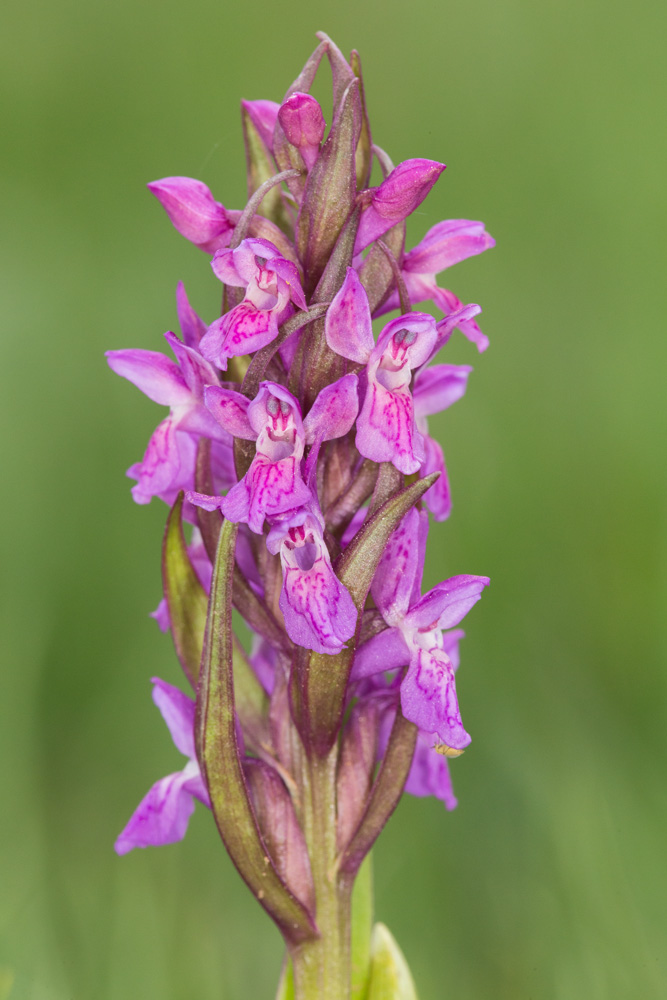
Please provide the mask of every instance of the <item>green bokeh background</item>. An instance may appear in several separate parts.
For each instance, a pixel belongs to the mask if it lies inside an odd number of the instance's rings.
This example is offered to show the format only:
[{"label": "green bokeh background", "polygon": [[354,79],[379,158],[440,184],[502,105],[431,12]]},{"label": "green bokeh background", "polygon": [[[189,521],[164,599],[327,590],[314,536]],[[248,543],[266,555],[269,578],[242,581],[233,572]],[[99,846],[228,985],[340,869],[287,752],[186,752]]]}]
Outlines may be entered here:
[{"label": "green bokeh background", "polygon": [[405,798],[376,849],[377,912],[402,943],[424,1000],[643,1000],[667,997],[666,860],[664,606],[664,248],[664,6],[644,0],[629,6],[617,0],[472,0],[350,3],[216,4],[209,1],[14,2],[4,9],[1,54],[3,362],[0,366],[3,455],[1,774],[0,999],[24,1000],[259,1000],[272,997],[282,951],[279,937],[231,868],[206,810],[198,808],[183,844],[115,858],[112,840],[151,783],[181,764],[150,698],[150,676],[181,680],[170,644],[146,615],[159,599],[159,551],[166,508],[133,506],[123,470],[141,456],[158,408],[105,368],[104,349],[134,346],[160,350],[162,332],[175,326],[174,288],[183,279],[200,314],[212,319],[220,293],[204,257],[174,232],[143,184],[171,173],[200,177],[231,208],[243,203],[244,174],[238,99],[280,98],[324,28],[345,48],[361,50],[375,138],[395,159],[423,156],[446,161],[449,169],[409,225],[413,242],[441,217],[483,218],[498,249],[459,265],[446,282],[465,300],[481,302],[491,349],[481,357],[459,336],[447,359],[476,366],[466,399],[431,423],[445,446],[456,501],[452,520],[433,529],[425,582],[460,572],[489,573],[493,585],[467,623],[459,692],[473,747],[453,768],[460,809],[447,815],[438,802]]}]

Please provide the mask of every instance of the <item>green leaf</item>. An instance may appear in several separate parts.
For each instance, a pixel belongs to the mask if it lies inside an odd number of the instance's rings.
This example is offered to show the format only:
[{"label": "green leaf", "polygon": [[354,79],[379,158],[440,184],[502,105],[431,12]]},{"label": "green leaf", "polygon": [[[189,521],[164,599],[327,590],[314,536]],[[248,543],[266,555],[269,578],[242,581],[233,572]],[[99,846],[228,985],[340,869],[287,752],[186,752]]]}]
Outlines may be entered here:
[{"label": "green leaf", "polygon": [[168,516],[163,542],[162,555],[163,588],[169,612],[173,642],[180,662],[190,682],[196,687],[199,670],[207,609],[208,598],[190,562],[182,527],[182,510],[184,494],[181,490]]},{"label": "green leaf", "polygon": [[209,792],[212,809],[221,837],[233,862],[253,893],[274,920],[287,940],[297,943],[314,936],[316,931],[309,913],[283,882],[272,861],[255,819],[243,773],[236,733],[233,668],[233,642],[231,621],[235,547],[238,525],[225,521],[221,529],[210,594],[198,690],[195,734],[198,758]]},{"label": "green leaf", "polygon": [[347,588],[359,612],[356,636],[341,653],[334,656],[320,653],[302,651],[297,655],[291,681],[291,693],[299,730],[306,744],[321,754],[328,753],[336,739],[344,709],[348,679],[361,626],[362,613],[377,566],[391,535],[407,512],[436,481],[439,473],[432,474],[414,483],[386,501],[364,524],[333,566],[339,579]]},{"label": "green leaf", "polygon": [[373,920],[373,894],[372,857],[368,854],[359,871],[353,888],[351,914],[351,985],[350,1000],[366,1000],[371,959],[370,949]]},{"label": "green leaf", "polygon": [[281,975],[275,1000],[295,1000],[295,992],[293,970],[292,963],[290,957],[286,954],[283,964]]},{"label": "green leaf", "polygon": [[417,1000],[417,995],[413,979],[404,956],[390,931],[383,923],[377,923],[373,930],[371,945],[371,974],[367,1000]]}]

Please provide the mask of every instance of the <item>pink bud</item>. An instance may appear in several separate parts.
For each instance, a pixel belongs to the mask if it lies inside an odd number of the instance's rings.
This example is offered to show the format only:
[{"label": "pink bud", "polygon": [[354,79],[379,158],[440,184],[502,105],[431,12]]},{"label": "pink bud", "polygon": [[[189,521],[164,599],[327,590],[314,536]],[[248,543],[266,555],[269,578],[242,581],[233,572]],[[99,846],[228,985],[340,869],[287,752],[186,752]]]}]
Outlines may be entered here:
[{"label": "pink bud", "polygon": [[302,155],[308,169],[311,169],[319,153],[320,145],[326,126],[320,105],[316,99],[309,94],[295,93],[284,102],[278,113],[278,119],[289,142],[298,148]]}]

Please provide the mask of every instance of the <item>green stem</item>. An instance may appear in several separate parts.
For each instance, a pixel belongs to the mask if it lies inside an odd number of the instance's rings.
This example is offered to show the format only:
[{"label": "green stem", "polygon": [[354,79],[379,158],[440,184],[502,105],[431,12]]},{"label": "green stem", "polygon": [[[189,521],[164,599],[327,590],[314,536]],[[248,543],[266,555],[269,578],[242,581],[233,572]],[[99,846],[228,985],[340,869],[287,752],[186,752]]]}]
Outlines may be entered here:
[{"label": "green stem", "polygon": [[292,948],[291,952],[294,974],[295,1000],[345,1000],[349,997],[350,983],[350,891],[347,881],[340,880],[337,873],[336,816],[336,780],[337,746],[325,758],[314,755],[309,759],[304,756],[301,780],[303,826],[310,857],[316,900],[316,922],[319,933],[317,937]]}]

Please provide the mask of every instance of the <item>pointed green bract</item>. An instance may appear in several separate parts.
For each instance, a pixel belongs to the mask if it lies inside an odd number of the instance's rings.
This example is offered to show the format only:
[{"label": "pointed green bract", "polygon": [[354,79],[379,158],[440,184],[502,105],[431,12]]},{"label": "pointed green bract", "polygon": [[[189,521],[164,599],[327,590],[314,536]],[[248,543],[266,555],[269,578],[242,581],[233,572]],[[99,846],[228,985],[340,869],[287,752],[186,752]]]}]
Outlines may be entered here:
[{"label": "pointed green bract", "polygon": [[383,923],[377,923],[373,930],[371,946],[371,972],[368,993],[365,1000],[418,1000],[413,979],[404,956],[390,931]]},{"label": "pointed green bract", "polygon": [[288,941],[299,942],[315,935],[315,929],[309,914],[279,877],[257,825],[243,774],[236,732],[233,671],[233,642],[231,620],[235,543],[239,526],[226,520],[222,526],[213,574],[199,680],[195,734],[198,759],[208,788],[214,817],[225,846],[239,872],[257,899],[275,921]]},{"label": "pointed green bract", "polygon": [[163,541],[162,558],[163,587],[169,613],[173,641],[180,663],[194,688],[198,678],[207,609],[208,598],[190,562],[182,527],[182,510],[184,494],[180,491],[168,517]]},{"label": "pointed green bract", "polygon": [[360,136],[356,151],[355,161],[358,191],[367,188],[370,180],[372,161],[372,143],[370,125],[366,105],[361,62],[359,54],[355,49],[351,52],[350,64],[355,75],[360,80],[360,94],[362,113],[362,124]]}]

